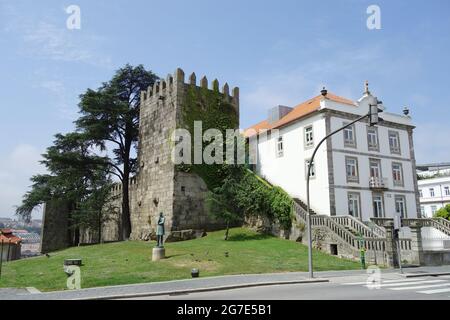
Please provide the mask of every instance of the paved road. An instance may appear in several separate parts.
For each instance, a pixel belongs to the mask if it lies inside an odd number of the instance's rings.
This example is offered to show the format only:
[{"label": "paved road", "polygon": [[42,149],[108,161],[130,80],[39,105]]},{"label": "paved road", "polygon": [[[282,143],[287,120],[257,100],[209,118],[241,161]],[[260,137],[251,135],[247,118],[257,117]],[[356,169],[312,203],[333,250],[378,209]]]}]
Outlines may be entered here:
[{"label": "paved road", "polygon": [[320,300],[324,299],[341,300],[375,300],[379,299],[386,300],[426,300],[430,299],[437,300],[450,300],[450,276],[410,278],[398,277],[384,277],[378,282],[367,285],[367,277],[356,276],[352,277],[341,277],[332,279],[326,283],[313,283],[256,287],[218,291],[185,294],[179,295],[170,295],[135,298],[141,300],[172,300],[185,299],[200,300],[204,299],[219,300],[260,300],[271,299]]},{"label": "paved road", "polygon": [[[328,279],[330,283],[311,283],[308,277],[308,273],[300,272],[269,274],[235,275],[168,281],[82,289],[40,293],[35,290],[15,289],[0,289],[0,299],[40,300],[69,299],[120,299],[138,297],[145,297],[144,299],[266,299],[428,299],[448,299],[450,295],[450,266],[426,267],[404,269],[408,276],[421,276],[407,279],[406,274],[401,275],[398,270],[390,269],[379,270],[380,289],[370,289],[365,285],[368,278],[366,270],[316,272],[315,276],[323,280]],[[438,277],[429,277],[430,273],[441,275]],[[190,294],[179,295],[183,292]]]}]

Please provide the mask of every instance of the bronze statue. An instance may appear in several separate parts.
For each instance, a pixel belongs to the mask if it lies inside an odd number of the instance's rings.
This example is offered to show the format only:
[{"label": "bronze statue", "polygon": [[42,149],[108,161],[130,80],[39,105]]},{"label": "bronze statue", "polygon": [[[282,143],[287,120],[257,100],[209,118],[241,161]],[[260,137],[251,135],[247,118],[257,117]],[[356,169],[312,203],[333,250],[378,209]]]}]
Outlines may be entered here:
[{"label": "bronze statue", "polygon": [[160,212],[160,214],[157,220],[157,227],[156,231],[157,243],[157,247],[162,248],[163,246],[163,237],[165,233],[164,222],[165,224],[165,219],[163,215],[163,212]]}]

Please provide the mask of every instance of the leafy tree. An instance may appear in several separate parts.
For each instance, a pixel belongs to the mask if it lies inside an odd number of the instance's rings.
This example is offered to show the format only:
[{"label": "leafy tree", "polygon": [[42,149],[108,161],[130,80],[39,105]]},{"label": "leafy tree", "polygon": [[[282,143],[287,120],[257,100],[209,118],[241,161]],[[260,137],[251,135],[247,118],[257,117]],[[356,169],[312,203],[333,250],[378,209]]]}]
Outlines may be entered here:
[{"label": "leafy tree", "polygon": [[228,240],[229,234],[229,228],[231,223],[239,221],[243,219],[242,211],[238,207],[236,202],[230,201],[238,191],[238,183],[232,174],[222,181],[223,183],[220,187],[215,188],[213,192],[209,192],[206,202],[207,208],[209,213],[216,218],[220,219],[226,222],[226,229],[225,233],[224,240]]},{"label": "leafy tree", "polygon": [[[32,211],[40,205],[53,199],[61,199],[68,203],[72,213],[79,205],[87,206],[83,203],[95,192],[109,192],[110,184],[108,185],[110,169],[106,158],[97,156],[90,151],[89,146],[83,134],[74,132],[65,135],[59,134],[55,135],[55,140],[53,145],[49,147],[43,156],[44,160],[41,161],[46,167],[49,173],[36,175],[31,178],[32,183],[31,190],[24,195],[22,203],[16,210],[16,214],[23,218],[26,221],[30,221]],[[71,221],[74,234],[73,241],[77,244],[79,237],[79,224],[75,217],[71,215],[69,218]],[[98,205],[105,204],[99,202]]]},{"label": "leafy tree", "polygon": [[111,213],[116,212],[118,208],[113,205],[115,198],[111,191],[113,184],[109,178],[101,174],[98,179],[94,181],[86,195],[78,204],[72,215],[72,220],[73,228],[88,230],[96,237],[95,241],[98,243],[102,243],[102,228],[103,224],[111,219]]},{"label": "leafy tree", "polygon": [[121,239],[128,239],[131,231],[129,196],[129,178],[136,170],[136,157],[132,155],[132,148],[137,146],[138,134],[140,99],[140,92],[146,89],[158,80],[157,76],[140,65],[136,67],[128,65],[118,70],[110,81],[103,83],[101,87],[96,90],[89,89],[80,96],[81,100],[79,105],[81,116],[76,122],[77,129],[85,135],[91,146],[99,147],[103,151],[107,149],[108,145],[113,145],[113,158],[108,158],[108,165],[113,169],[111,173],[119,178],[122,184],[122,202]]},{"label": "leafy tree", "polygon": [[438,210],[435,214],[435,217],[440,217],[445,219],[450,220],[450,204],[448,204]]}]

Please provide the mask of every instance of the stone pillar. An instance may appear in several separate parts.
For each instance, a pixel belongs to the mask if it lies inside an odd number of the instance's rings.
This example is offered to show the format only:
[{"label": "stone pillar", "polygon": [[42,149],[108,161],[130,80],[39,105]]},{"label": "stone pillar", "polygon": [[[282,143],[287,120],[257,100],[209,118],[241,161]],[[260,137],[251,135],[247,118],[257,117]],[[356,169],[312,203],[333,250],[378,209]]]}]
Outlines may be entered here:
[{"label": "stone pillar", "polygon": [[423,247],[421,231],[422,225],[420,222],[416,221],[410,224],[411,236],[411,252],[412,250],[411,259],[411,263],[415,264],[416,265],[421,265],[423,262]]},{"label": "stone pillar", "polygon": [[385,250],[386,250],[387,267],[395,268],[399,266],[398,262],[397,245],[394,239],[394,221],[392,220],[386,220],[388,221],[384,221],[383,226],[385,228],[386,232],[386,246]]}]

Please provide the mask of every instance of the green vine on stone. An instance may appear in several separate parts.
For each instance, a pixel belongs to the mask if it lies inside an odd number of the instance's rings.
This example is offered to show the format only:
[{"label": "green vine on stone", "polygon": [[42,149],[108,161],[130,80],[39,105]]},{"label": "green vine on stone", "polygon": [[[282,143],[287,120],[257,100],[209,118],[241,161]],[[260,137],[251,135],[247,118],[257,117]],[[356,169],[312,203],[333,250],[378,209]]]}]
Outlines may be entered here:
[{"label": "green vine on stone", "polygon": [[[247,165],[228,164],[224,160],[224,164],[181,164],[176,166],[177,170],[183,172],[192,172],[198,174],[205,182],[211,192],[226,194],[232,204],[234,210],[238,210],[242,216],[264,216],[277,221],[283,229],[288,229],[292,226],[293,214],[293,202],[289,195],[281,188],[272,186],[249,170]],[[182,121],[181,126],[189,131],[194,138],[194,121],[202,121],[202,128],[203,132],[209,129],[218,129],[225,138],[227,129],[236,129],[238,125],[238,116],[234,107],[228,100],[229,98],[220,93],[216,85],[213,91],[206,88],[188,85],[186,95],[185,102],[182,106]],[[194,148],[191,148],[191,159],[194,159]],[[223,150],[224,158],[227,150]],[[228,190],[223,190],[225,185]]]}]

